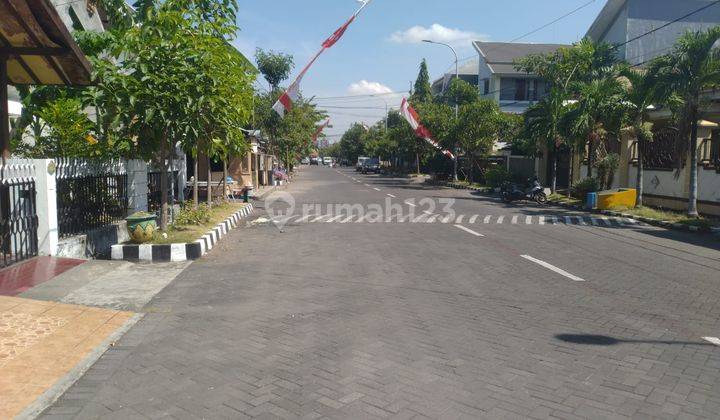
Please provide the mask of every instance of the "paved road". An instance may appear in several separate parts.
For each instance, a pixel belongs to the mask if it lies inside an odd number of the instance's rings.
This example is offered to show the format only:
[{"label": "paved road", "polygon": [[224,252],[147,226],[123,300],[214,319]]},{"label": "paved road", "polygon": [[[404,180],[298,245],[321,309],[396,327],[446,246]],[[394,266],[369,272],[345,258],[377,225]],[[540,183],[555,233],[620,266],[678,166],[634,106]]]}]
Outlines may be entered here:
[{"label": "paved road", "polygon": [[[257,222],[235,232],[207,257],[191,265],[144,309],[148,314],[46,413],[46,417],[107,418],[298,418],[717,418],[720,411],[720,348],[702,337],[720,337],[720,246],[717,237],[672,232],[623,220],[595,220],[558,209],[511,205],[465,191],[431,188],[403,179],[357,174],[348,169],[306,167],[287,191],[294,195],[296,215],[284,224],[268,223],[260,202]],[[415,206],[414,221],[356,216],[336,210],[334,204],[386,205],[386,197],[407,212]],[[439,207],[431,210],[421,199],[454,199],[452,218]],[[270,214],[282,223],[288,216],[277,216],[278,201]],[[302,212],[303,204],[313,204],[313,211]]]}]

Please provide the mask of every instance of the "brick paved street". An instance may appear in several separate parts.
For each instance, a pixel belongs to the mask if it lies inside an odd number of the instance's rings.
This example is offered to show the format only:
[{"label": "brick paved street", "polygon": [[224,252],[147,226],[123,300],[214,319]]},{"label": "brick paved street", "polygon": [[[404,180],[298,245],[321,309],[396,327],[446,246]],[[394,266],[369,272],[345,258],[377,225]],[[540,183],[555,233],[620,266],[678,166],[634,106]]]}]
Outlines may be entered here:
[{"label": "brick paved street", "polygon": [[[717,237],[669,231],[647,226],[574,224],[552,227],[513,223],[465,224],[477,235],[444,223],[290,223],[281,230],[269,223],[255,223],[234,232],[205,258],[192,264],[142,310],[148,314],[94,365],[46,414],[45,418],[467,418],[717,418],[720,411],[720,348],[702,338],[720,336],[720,245]],[[289,189],[300,203],[383,203],[390,194],[397,203],[413,198],[454,198],[457,214],[512,215],[566,214],[560,210],[508,205],[464,191],[425,187],[402,180],[359,175],[347,169],[305,168]],[[521,256],[530,256],[584,281],[577,281]]]}]

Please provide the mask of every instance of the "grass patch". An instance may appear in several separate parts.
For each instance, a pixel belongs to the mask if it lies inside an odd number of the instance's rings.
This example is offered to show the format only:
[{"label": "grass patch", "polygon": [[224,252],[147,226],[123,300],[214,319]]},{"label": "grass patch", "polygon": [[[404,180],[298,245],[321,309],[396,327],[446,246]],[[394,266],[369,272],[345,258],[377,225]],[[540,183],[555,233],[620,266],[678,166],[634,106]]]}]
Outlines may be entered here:
[{"label": "grass patch", "polygon": [[198,239],[221,222],[245,206],[243,203],[220,203],[214,205],[208,212],[208,220],[199,224],[179,224],[171,225],[163,236],[163,232],[156,232],[153,239],[150,243],[155,244],[164,244],[193,242]]},{"label": "grass patch", "polygon": [[716,227],[720,226],[720,219],[702,217],[698,218],[692,218],[681,212],[673,211],[642,206],[632,209],[624,207],[618,207],[611,210],[618,211],[632,215],[636,217],[643,217],[660,221],[667,221],[673,223],[678,223],[703,228]]},{"label": "grass patch", "polygon": [[547,198],[551,201],[560,202],[565,204],[574,205],[581,205],[584,203],[580,200],[572,197],[569,197],[565,195],[554,193],[556,194],[552,194]]}]

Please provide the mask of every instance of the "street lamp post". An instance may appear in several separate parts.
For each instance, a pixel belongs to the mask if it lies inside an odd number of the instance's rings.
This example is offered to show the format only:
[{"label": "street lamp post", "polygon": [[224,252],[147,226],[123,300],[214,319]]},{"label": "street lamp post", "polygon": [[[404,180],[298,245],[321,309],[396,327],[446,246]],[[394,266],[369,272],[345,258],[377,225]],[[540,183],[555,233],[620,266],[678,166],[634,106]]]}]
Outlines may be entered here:
[{"label": "street lamp post", "polygon": [[[455,80],[459,79],[458,56],[456,50],[450,45],[445,43],[437,42],[430,40],[423,40],[423,42],[433,44],[442,45],[448,47],[452,51],[455,58]],[[455,157],[453,161],[453,180],[458,181],[457,171],[458,167],[458,160],[457,145],[455,139],[453,142],[453,153]],[[458,117],[458,100],[456,92],[455,109],[455,119],[457,123]]]}]

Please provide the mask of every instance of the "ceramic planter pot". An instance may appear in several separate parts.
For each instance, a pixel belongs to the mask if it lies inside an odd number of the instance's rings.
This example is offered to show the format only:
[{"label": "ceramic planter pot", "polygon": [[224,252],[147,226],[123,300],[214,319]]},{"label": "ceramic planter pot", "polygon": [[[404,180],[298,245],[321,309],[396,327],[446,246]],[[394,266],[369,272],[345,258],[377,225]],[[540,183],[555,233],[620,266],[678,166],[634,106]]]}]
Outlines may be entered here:
[{"label": "ceramic planter pot", "polygon": [[152,214],[140,213],[142,214],[134,214],[126,218],[128,232],[133,242],[138,243],[144,243],[152,240],[154,232],[157,230],[156,215]]}]

